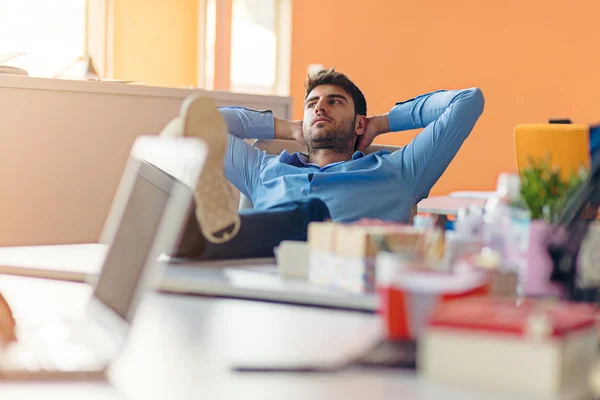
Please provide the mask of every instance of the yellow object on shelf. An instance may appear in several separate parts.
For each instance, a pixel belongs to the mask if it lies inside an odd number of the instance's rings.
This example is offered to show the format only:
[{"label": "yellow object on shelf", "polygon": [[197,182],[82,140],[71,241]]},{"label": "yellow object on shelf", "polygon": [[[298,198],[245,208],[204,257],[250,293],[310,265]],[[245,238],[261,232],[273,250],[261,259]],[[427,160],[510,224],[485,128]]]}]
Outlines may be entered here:
[{"label": "yellow object on shelf", "polygon": [[561,177],[566,178],[581,167],[590,168],[590,149],[589,126],[582,124],[523,124],[515,127],[515,142],[517,165],[519,172],[528,166],[531,158],[538,159],[544,158],[550,155],[553,166],[560,167]]}]

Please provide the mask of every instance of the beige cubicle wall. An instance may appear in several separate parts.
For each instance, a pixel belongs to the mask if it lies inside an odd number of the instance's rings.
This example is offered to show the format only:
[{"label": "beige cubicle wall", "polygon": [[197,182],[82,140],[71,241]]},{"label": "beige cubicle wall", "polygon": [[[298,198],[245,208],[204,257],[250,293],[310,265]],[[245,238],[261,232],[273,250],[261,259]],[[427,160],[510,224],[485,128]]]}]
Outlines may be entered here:
[{"label": "beige cubicle wall", "polygon": [[[0,199],[0,246],[96,242],[100,233],[134,138],[142,134],[157,134],[176,115],[184,98],[198,89],[163,88],[116,83],[75,81],[0,75],[0,184],[2,188]],[[284,118],[291,118],[291,98],[202,91],[213,97],[219,105],[239,105],[259,109],[272,109],[275,115]]]}]

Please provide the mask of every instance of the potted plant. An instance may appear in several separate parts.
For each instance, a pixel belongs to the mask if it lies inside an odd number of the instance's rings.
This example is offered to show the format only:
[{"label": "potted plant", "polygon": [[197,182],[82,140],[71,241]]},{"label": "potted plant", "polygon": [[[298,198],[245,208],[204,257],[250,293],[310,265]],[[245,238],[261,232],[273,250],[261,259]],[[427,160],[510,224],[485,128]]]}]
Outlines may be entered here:
[{"label": "potted plant", "polygon": [[521,183],[521,191],[522,199],[531,213],[530,231],[528,244],[527,267],[523,274],[524,280],[524,291],[526,295],[535,296],[561,295],[560,286],[550,282],[549,278],[552,270],[552,263],[547,251],[547,238],[551,228],[550,222],[554,220],[572,194],[583,182],[587,178],[588,170],[583,166],[569,174],[562,174],[560,168],[552,164],[551,156],[541,159],[530,159],[529,166],[519,172]]},{"label": "potted plant", "polygon": [[544,159],[537,159],[531,158],[528,166],[519,173],[521,181],[521,193],[522,197],[530,211],[532,220],[542,220],[548,222],[552,221],[560,211],[564,205],[566,201],[586,178],[588,173],[587,169],[582,166],[565,178],[561,176],[561,171],[560,167],[552,165],[551,156],[548,156]]}]

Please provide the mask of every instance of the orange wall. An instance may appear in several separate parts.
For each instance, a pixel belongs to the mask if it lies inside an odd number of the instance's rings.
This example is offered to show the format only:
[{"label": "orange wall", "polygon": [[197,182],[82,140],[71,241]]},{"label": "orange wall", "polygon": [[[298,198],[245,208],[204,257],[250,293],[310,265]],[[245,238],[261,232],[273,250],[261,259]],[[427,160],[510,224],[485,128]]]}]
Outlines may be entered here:
[{"label": "orange wall", "polygon": [[114,47],[113,76],[118,79],[142,81],[151,85],[172,87],[195,86],[197,78],[197,54],[198,0],[114,0]]},{"label": "orange wall", "polygon": [[[446,172],[433,189],[431,194],[441,194],[456,190],[493,190],[498,172],[516,170],[514,143],[514,126],[521,123],[544,122],[550,117],[568,116],[576,122],[592,122],[600,120],[600,30],[598,26],[599,0],[580,0],[576,2],[553,0],[505,0],[497,2],[476,0],[439,1],[435,0],[408,1],[404,0],[301,0],[293,2],[291,93],[294,98],[294,116],[300,118],[302,114],[303,84],[309,63],[323,64],[348,74],[363,91],[368,101],[369,114],[384,113],[397,101],[440,88],[480,87],[486,96],[486,108],[470,137]],[[384,135],[379,141],[392,144],[406,144],[416,132]]]}]

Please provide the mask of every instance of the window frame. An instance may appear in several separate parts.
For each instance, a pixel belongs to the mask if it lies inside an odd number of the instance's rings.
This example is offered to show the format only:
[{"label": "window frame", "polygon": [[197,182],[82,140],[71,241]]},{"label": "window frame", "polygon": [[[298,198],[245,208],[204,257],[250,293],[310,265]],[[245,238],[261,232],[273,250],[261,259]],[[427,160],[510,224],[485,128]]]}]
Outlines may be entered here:
[{"label": "window frame", "polygon": [[[276,54],[275,77],[273,86],[232,84],[230,77],[231,67],[231,37],[233,0],[198,0],[198,49],[197,86],[212,90],[220,90],[254,94],[289,96],[291,59],[292,9],[292,0],[275,0],[276,48]],[[216,19],[214,35],[215,39],[214,58],[214,65],[208,66],[215,69],[212,83],[206,79],[207,68],[205,60],[207,55],[206,40],[208,36],[207,29],[207,8],[210,1],[215,2],[216,10]]]},{"label": "window frame", "polygon": [[114,44],[114,25],[113,21],[114,11],[114,0],[86,0],[87,5],[86,20],[86,28],[85,37],[87,53],[91,56],[99,76],[105,78],[113,78]]}]

